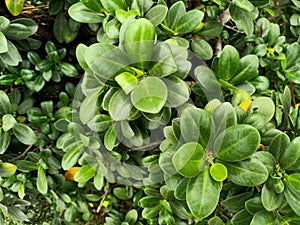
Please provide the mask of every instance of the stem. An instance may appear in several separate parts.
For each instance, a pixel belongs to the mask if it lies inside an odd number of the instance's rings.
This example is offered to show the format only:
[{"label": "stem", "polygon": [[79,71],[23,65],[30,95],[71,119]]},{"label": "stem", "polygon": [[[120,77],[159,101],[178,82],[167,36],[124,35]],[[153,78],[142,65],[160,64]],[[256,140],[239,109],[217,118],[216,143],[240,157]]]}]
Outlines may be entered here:
[{"label": "stem", "polygon": [[226,81],[222,79],[219,79],[219,84],[220,82],[221,86],[232,91],[236,91],[238,89],[236,87]]},{"label": "stem", "polygon": [[16,157],[9,160],[7,161],[9,162],[13,162],[17,160],[22,158],[29,152],[33,145],[31,145],[27,147],[24,152]]},{"label": "stem", "polygon": [[109,193],[110,187],[109,186],[109,182],[107,182],[107,185],[106,190],[98,207],[96,211],[98,213],[101,211],[103,203],[106,199]]}]

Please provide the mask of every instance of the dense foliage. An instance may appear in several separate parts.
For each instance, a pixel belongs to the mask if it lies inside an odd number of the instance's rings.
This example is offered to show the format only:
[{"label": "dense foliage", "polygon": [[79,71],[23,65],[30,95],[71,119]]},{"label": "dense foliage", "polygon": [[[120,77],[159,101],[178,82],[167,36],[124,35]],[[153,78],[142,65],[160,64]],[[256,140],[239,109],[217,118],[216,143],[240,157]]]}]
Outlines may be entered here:
[{"label": "dense foliage", "polygon": [[34,224],[51,225],[95,224],[116,225],[137,224],[182,225],[186,224],[233,225],[300,224],[300,53],[300,1],[238,0],[67,0],[4,0],[0,6],[0,224]]}]

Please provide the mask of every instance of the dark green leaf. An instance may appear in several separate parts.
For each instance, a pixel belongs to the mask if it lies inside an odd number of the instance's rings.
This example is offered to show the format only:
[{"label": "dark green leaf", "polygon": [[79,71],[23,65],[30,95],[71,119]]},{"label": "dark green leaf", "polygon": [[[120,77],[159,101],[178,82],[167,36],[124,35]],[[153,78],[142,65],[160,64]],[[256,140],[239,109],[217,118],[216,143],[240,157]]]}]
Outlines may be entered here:
[{"label": "dark green leaf", "polygon": [[197,10],[191,10],[181,16],[180,18],[177,22],[176,24],[175,31],[176,33],[183,34],[189,33],[197,29],[201,25],[204,15],[205,14],[201,11]]},{"label": "dark green leaf", "polygon": [[48,190],[48,184],[47,180],[46,173],[43,167],[41,165],[38,167],[37,182],[37,188],[40,193],[44,195],[47,194]]},{"label": "dark green leaf", "polygon": [[205,40],[200,38],[196,38],[192,40],[191,45],[192,50],[200,59],[204,60],[208,60],[212,58],[213,56],[213,50],[209,43]]},{"label": "dark green leaf", "polygon": [[221,204],[222,206],[226,207],[226,209],[233,212],[237,212],[244,209],[244,204],[247,200],[251,198],[252,194],[251,192],[247,192],[240,194],[229,197],[222,201]]},{"label": "dark green leaf", "polygon": [[68,10],[69,14],[74,20],[79,22],[82,23],[99,23],[103,21],[104,17],[103,17],[96,12],[86,7],[83,3],[79,2],[72,5],[71,6]]},{"label": "dark green leaf", "polygon": [[276,223],[274,214],[271,212],[262,211],[255,213],[251,222],[250,225],[264,224],[265,225],[275,225]]},{"label": "dark green leaf", "polygon": [[240,60],[239,54],[237,50],[233,46],[229,45],[226,45],[223,49],[221,53],[220,57],[218,61],[218,78],[227,81],[231,79],[238,71]]},{"label": "dark green leaf", "polygon": [[296,170],[300,168],[300,147],[299,149],[300,143],[300,137],[296,137],[298,138],[293,139],[289,146],[288,147],[283,153],[280,160],[280,165],[285,169],[291,169]]},{"label": "dark green leaf", "polygon": [[17,139],[21,142],[26,145],[32,145],[36,143],[37,139],[35,134],[33,130],[28,126],[23,124],[17,123],[17,125],[16,123],[12,129],[12,130]]}]

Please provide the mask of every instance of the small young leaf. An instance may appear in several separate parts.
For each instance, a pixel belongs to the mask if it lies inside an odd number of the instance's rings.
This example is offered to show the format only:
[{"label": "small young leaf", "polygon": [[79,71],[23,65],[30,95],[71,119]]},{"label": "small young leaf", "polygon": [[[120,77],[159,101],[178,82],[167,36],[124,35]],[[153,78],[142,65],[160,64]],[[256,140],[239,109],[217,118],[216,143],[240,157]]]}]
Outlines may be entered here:
[{"label": "small young leaf", "polygon": [[38,167],[37,184],[37,188],[40,193],[44,195],[47,194],[48,190],[48,184],[45,171],[42,166],[40,166]]},{"label": "small young leaf", "polygon": [[15,164],[7,163],[0,163],[0,177],[9,177],[15,174],[16,170],[17,170],[17,166],[13,165]]},{"label": "small young leaf", "polygon": [[81,166],[79,170],[75,173],[74,180],[78,182],[82,182],[82,183],[86,182],[92,178],[93,176],[94,178],[95,173],[95,169],[88,164],[84,164],[86,165]]},{"label": "small young leaf", "polygon": [[4,132],[8,131],[9,130],[14,127],[14,126],[17,122],[14,117],[10,114],[5,114],[2,118],[2,124],[3,122],[2,127]]}]

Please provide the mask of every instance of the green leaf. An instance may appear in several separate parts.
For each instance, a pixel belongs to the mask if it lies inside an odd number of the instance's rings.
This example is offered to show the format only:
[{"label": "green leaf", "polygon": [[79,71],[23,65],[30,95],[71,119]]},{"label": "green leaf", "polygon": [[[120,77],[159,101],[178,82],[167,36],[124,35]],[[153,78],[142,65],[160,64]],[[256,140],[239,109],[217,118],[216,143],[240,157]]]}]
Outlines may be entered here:
[{"label": "green leaf", "polygon": [[11,106],[12,108],[11,103],[6,93],[2,90],[0,90],[0,114],[4,115],[6,114],[10,114],[12,111]]},{"label": "green leaf", "polygon": [[85,98],[81,104],[79,113],[80,119],[84,124],[88,123],[91,119],[93,119],[98,112],[99,107],[98,104],[99,92],[95,91],[95,92]]},{"label": "green leaf", "polygon": [[251,12],[254,8],[253,4],[248,0],[233,0],[232,3],[234,5],[239,8],[249,12]]},{"label": "green leaf", "polygon": [[213,38],[218,37],[221,35],[223,28],[223,26],[221,22],[213,21],[207,21],[206,23],[205,21],[203,28],[200,30],[198,34],[203,37],[209,38]]},{"label": "green leaf", "polygon": [[274,191],[273,184],[271,179],[268,179],[267,181],[262,188],[261,197],[262,204],[267,211],[273,211],[280,207],[281,203],[282,204],[284,197],[285,196],[281,193],[279,194]]},{"label": "green leaf", "polygon": [[288,175],[287,179],[290,184],[295,190],[300,191],[300,173],[294,173],[289,175]]},{"label": "green leaf", "polygon": [[104,17],[100,15],[100,14],[85,6],[82,2],[79,2],[72,5],[71,6],[68,10],[68,12],[72,19],[81,23],[99,23],[103,21]]},{"label": "green leaf", "polygon": [[18,50],[14,44],[12,44],[8,39],[7,41],[8,51],[0,54],[0,60],[4,61],[2,62],[11,66],[17,66],[22,60],[21,56]]},{"label": "green leaf", "polygon": [[177,150],[172,159],[172,162],[175,168],[178,172],[180,174],[185,177],[191,178],[197,176],[199,173],[203,168],[205,160],[205,153],[203,147],[199,144],[195,142],[190,142],[184,144]]},{"label": "green leaf", "polygon": [[214,152],[218,152],[217,154],[217,158],[223,160],[230,162],[238,162],[247,158],[251,156],[257,150],[260,143],[260,135],[258,131],[253,127],[249,125],[242,124],[234,126],[228,128],[219,135],[216,140],[214,144]]},{"label": "green leaf", "polygon": [[270,0],[249,0],[255,7],[259,7],[266,6],[266,5],[270,4]]},{"label": "green leaf", "polygon": [[39,169],[38,168],[38,167],[37,163],[31,161],[25,160],[17,160],[19,161],[15,161],[17,162],[15,163],[17,167],[17,169],[23,172],[27,172],[35,170]]},{"label": "green leaf", "polygon": [[8,47],[7,40],[4,34],[0,31],[0,44],[1,42],[0,49],[0,54],[8,51]]},{"label": "green leaf", "polygon": [[26,145],[32,145],[36,143],[37,139],[35,134],[33,130],[28,126],[23,124],[17,123],[16,123],[12,129],[13,132],[17,139],[21,142]]},{"label": "green leaf", "polygon": [[11,139],[11,133],[9,132],[1,132],[0,137],[0,154],[3,154],[7,149],[10,143]]},{"label": "green leaf", "polygon": [[298,138],[293,139],[289,146],[288,147],[283,153],[283,154],[280,160],[280,165],[285,169],[292,169],[296,170],[300,168],[299,164],[300,160],[300,151],[299,147],[300,141],[300,137],[296,137]]},{"label": "green leaf", "polygon": [[267,180],[269,174],[267,168],[257,159],[253,157],[251,157],[247,159],[239,162],[230,163],[228,162],[224,162],[224,164],[227,168],[228,172],[228,179],[232,181],[234,183],[238,185],[245,186],[255,186],[259,185],[263,183]]},{"label": "green leaf", "polygon": [[6,6],[12,15],[15,16],[19,15],[22,11],[24,3],[24,0],[5,0],[5,2]]},{"label": "green leaf", "polygon": [[151,208],[156,206],[160,204],[159,203],[161,199],[161,197],[157,196],[145,196],[147,197],[142,197],[144,198],[140,199],[139,203],[142,208]]},{"label": "green leaf", "polygon": [[9,39],[16,40],[20,40],[28,38],[32,33],[31,29],[25,25],[20,23],[11,23],[5,33],[6,37]]},{"label": "green leaf", "polygon": [[276,159],[278,162],[280,158],[281,157],[288,147],[290,143],[290,140],[288,135],[282,132],[281,132],[274,137],[273,137],[269,145],[268,150]]},{"label": "green leaf", "polygon": [[252,12],[250,12],[241,8],[234,6],[236,5],[230,4],[229,9],[230,15],[233,21],[235,22],[239,29],[245,32],[247,36],[249,36],[253,33],[254,27],[252,17]]},{"label": "green leaf", "polygon": [[300,204],[299,206],[300,198],[299,191],[296,190],[291,184],[288,180],[284,180],[285,189],[284,190],[284,195],[288,203],[294,212],[299,216],[300,216]]},{"label": "green leaf", "polygon": [[136,76],[135,76],[131,73],[127,72],[123,72],[115,77],[116,82],[118,83],[121,88],[122,88],[126,95],[130,93],[137,85],[138,84],[138,80]]},{"label": "green leaf", "polygon": [[9,206],[7,207],[8,209],[8,214],[13,221],[24,221],[29,222],[29,221],[26,215],[25,214],[19,207],[15,206]]},{"label": "green leaf", "polygon": [[132,188],[126,187],[117,187],[115,188],[114,188],[113,192],[115,196],[119,199],[124,200],[128,200],[132,198],[133,194]]},{"label": "green leaf", "polygon": [[13,165],[15,164],[7,163],[0,163],[0,177],[9,177],[15,174],[16,170],[17,170],[17,166]]},{"label": "green leaf", "polygon": [[112,118],[108,115],[104,114],[100,114],[95,116],[87,124],[90,129],[97,132],[102,132],[108,129],[112,124]]},{"label": "green leaf", "polygon": [[60,43],[64,42],[64,32],[67,28],[67,22],[66,17],[65,17],[63,12],[61,11],[56,17],[53,26],[53,33],[55,37]]},{"label": "green leaf", "polygon": [[80,0],[80,2],[81,2],[87,7],[93,10],[94,11],[98,12],[98,13],[102,12],[103,8],[100,1],[98,0]]},{"label": "green leaf", "polygon": [[234,47],[230,45],[226,45],[223,49],[221,53],[220,57],[218,61],[218,72],[217,74],[219,79],[222,79],[226,81],[230,80],[237,72],[239,67],[240,59],[238,51]]},{"label": "green leaf", "polygon": [[88,69],[88,65],[85,59],[85,55],[88,48],[87,46],[81,43],[77,45],[76,50],[76,55],[78,62],[83,69],[86,70]]},{"label": "green leaf", "polygon": [[108,151],[114,150],[113,149],[116,145],[117,137],[115,132],[114,129],[115,126],[111,126],[106,132],[104,138],[104,145]]},{"label": "green leaf", "polygon": [[82,183],[86,182],[92,178],[93,176],[94,178],[95,173],[95,169],[88,164],[84,164],[86,165],[81,166],[79,170],[75,173],[74,180],[78,182],[82,182]]},{"label": "green leaf", "polygon": [[200,59],[204,60],[208,60],[212,58],[213,56],[213,50],[209,43],[205,40],[200,38],[194,38],[191,43],[191,46],[192,50]]},{"label": "green leaf", "polygon": [[111,20],[105,24],[105,31],[109,38],[114,39],[118,39],[119,37],[120,30],[121,24],[116,18],[115,18]]},{"label": "green leaf", "polygon": [[174,73],[178,70],[177,65],[172,53],[171,46],[164,42],[163,42],[156,45],[153,50],[152,59],[153,65],[149,71],[149,74],[154,76],[161,77],[165,77]]},{"label": "green leaf", "polygon": [[210,174],[215,181],[219,181],[219,182],[223,181],[227,178],[228,174],[227,168],[221,163],[215,163],[210,166]]},{"label": "green leaf", "polygon": [[176,33],[180,34],[184,34],[189,33],[195,30],[200,26],[204,17],[204,13],[202,11],[196,10],[190,10],[181,17],[180,18],[176,24],[175,31]]},{"label": "green leaf", "polygon": [[240,211],[233,216],[231,220],[232,225],[251,224],[250,223],[252,219],[252,215],[248,213],[246,209],[244,209]]},{"label": "green leaf", "polygon": [[74,66],[69,63],[63,62],[61,62],[60,65],[61,72],[65,75],[69,77],[74,77],[78,75],[78,71],[77,70]]},{"label": "green leaf", "polygon": [[271,98],[270,98],[262,96],[258,97],[253,101],[249,107],[248,112],[250,114],[254,112],[263,114],[265,116],[266,120],[266,122],[270,121],[273,117],[275,113],[275,105]]},{"label": "green leaf", "polygon": [[113,96],[111,97],[108,108],[109,113],[111,117],[114,121],[120,121],[128,119],[130,115],[130,113],[133,108],[133,106],[130,99],[130,96],[126,95],[124,91],[121,89],[119,89],[119,90],[115,92]]},{"label": "green leaf", "polygon": [[85,58],[86,62],[91,70],[95,73],[96,78],[102,78],[105,82],[109,80],[114,80],[114,76],[121,72],[126,66],[130,64],[128,57],[121,49],[115,46],[109,44],[101,43],[97,43],[88,47],[85,54]]},{"label": "green leaf", "polygon": [[168,10],[168,8],[166,6],[162,5],[157,5],[153,7],[146,13],[145,18],[152,22],[154,26],[158,26],[165,18],[167,14]]},{"label": "green leaf", "polygon": [[231,78],[229,82],[233,84],[239,84],[252,79],[258,76],[258,71],[259,61],[257,56],[255,55],[249,55],[242,57],[239,64],[239,68],[237,74],[236,74]]},{"label": "green leaf", "polygon": [[48,190],[48,184],[46,174],[44,169],[41,165],[38,167],[37,182],[37,188],[40,193],[44,195],[47,194]]},{"label": "green leaf", "polygon": [[172,108],[178,107],[182,105],[189,100],[190,94],[190,90],[187,84],[181,79],[175,76],[169,76],[166,78],[162,78],[162,79],[166,86],[168,90],[168,96],[167,101],[165,105],[167,107],[174,107]]},{"label": "green leaf", "polygon": [[248,212],[253,215],[258,212],[262,210],[264,210],[264,208],[261,201],[261,197],[259,196],[255,197],[254,197],[250,199],[245,202],[245,207]]},{"label": "green leaf", "polygon": [[181,17],[186,13],[186,9],[184,4],[183,1],[177,1],[176,3],[172,4],[172,5],[168,11],[168,12],[164,21],[164,23],[171,31],[175,29],[176,25]]},{"label": "green leaf", "polygon": [[9,130],[14,127],[14,126],[17,122],[14,117],[10,114],[7,114],[3,116],[2,119],[2,127],[4,132],[8,131]]},{"label": "green leaf", "polygon": [[244,209],[244,205],[246,201],[252,197],[252,193],[250,192],[246,192],[244,193],[228,197],[226,199],[221,202],[221,205],[225,207],[228,210],[234,212],[239,212],[239,211]]},{"label": "green leaf", "polygon": [[186,108],[183,112],[180,118],[180,124],[181,134],[186,142],[197,142],[201,144],[205,149],[209,140],[210,136],[214,129],[214,125],[212,119],[212,118],[209,113],[201,109],[190,107],[191,108]]},{"label": "green leaf", "polygon": [[123,220],[129,224],[134,224],[138,219],[138,214],[137,210],[133,209],[132,209],[126,213],[125,220]]},{"label": "green leaf", "polygon": [[131,94],[131,100],[134,106],[139,110],[143,112],[150,113],[154,114],[159,112],[164,106],[166,103],[168,95],[168,90],[164,82],[160,79],[156,77],[150,76],[148,76],[140,81],[139,83],[134,89]]},{"label": "green leaf", "polygon": [[101,4],[102,4],[103,8],[111,14],[114,14],[116,10],[121,9],[125,10],[127,9],[127,5],[125,0],[112,0],[108,1],[104,0],[100,0]]},{"label": "green leaf", "polygon": [[75,206],[76,205],[71,204],[70,205],[64,212],[64,220],[66,220],[68,222],[73,222],[77,216],[78,214],[77,215],[77,210]]},{"label": "green leaf", "polygon": [[216,181],[211,178],[209,172],[208,167],[206,170],[201,172],[198,176],[191,179],[188,184],[186,196],[186,200],[189,208],[192,212],[193,216],[199,220],[201,220],[207,217],[214,211],[218,204],[220,192],[222,187],[221,183]]},{"label": "green leaf", "polygon": [[134,63],[140,68],[144,68],[148,65],[151,58],[154,40],[155,38],[155,28],[153,24],[148,20],[144,18],[143,18],[136,20],[129,25],[125,31],[124,46],[127,53],[131,59],[133,63]]},{"label": "green leaf", "polygon": [[61,162],[63,170],[67,170],[71,168],[77,163],[79,158],[81,157],[82,153],[82,148],[83,148],[82,144],[77,143],[76,145],[75,145],[66,152],[63,157]]},{"label": "green leaf", "polygon": [[250,225],[264,224],[265,225],[275,225],[276,223],[274,214],[272,212],[260,211],[256,213],[255,213],[251,222]]},{"label": "green leaf", "polygon": [[208,222],[208,225],[224,225],[224,224],[221,218],[217,216],[213,216],[215,217],[210,218]]}]

